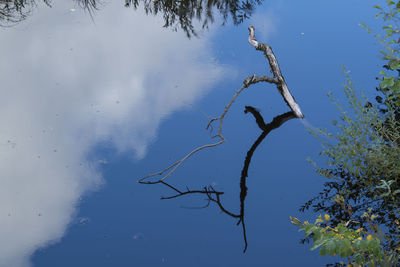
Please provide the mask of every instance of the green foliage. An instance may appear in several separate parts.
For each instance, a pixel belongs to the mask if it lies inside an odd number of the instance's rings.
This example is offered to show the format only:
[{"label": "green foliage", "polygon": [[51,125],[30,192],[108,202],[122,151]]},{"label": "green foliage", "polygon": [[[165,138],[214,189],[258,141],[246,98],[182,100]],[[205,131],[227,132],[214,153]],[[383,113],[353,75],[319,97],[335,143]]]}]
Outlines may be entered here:
[{"label": "green foliage", "polygon": [[[370,229],[375,232],[370,233],[364,228],[359,226],[359,223],[351,220],[347,221],[346,223],[342,222],[334,226],[330,226],[331,215],[325,214],[323,219],[320,214],[313,224],[307,221],[301,222],[298,218],[290,217],[292,224],[298,226],[300,231],[304,231],[306,237],[312,238],[313,244],[311,250],[319,249],[321,256],[329,255],[330,256],[339,256],[342,258],[346,258],[349,266],[396,266],[400,258],[398,254],[386,250],[381,241],[385,237],[380,228],[373,222],[380,216],[364,212],[363,216],[368,223]],[[351,213],[351,208],[346,205],[342,196],[337,195],[333,200],[339,204],[345,212]],[[355,223],[359,227],[349,227],[350,223]],[[400,250],[400,247],[395,249]],[[368,209],[370,212],[372,209]]]},{"label": "green foliage", "polygon": [[[319,225],[309,226],[304,225],[301,229],[305,231],[307,238],[312,232],[314,243],[313,249],[321,247],[320,251],[322,255],[350,257],[354,263],[365,262],[379,262],[383,260],[382,256],[395,258],[399,257],[400,237],[400,229],[399,225],[400,215],[400,154],[399,139],[400,125],[392,110],[382,114],[376,105],[369,103],[366,98],[357,96],[356,91],[349,77],[346,73],[347,82],[344,87],[347,100],[352,112],[345,110],[339,103],[335,102],[341,112],[340,120],[332,122],[339,131],[335,134],[329,134],[324,129],[312,133],[323,142],[324,149],[319,154],[327,158],[328,168],[321,168],[315,165],[319,174],[328,178],[323,192],[305,204],[301,211],[312,207],[314,211],[330,214],[333,219],[323,229]],[[355,231],[362,229],[371,232],[377,232],[377,228],[381,228],[382,235],[379,243],[371,241],[357,241],[360,236],[354,235]],[[366,212],[376,214],[375,226],[369,224],[368,217],[365,216]],[[381,256],[377,254],[377,250],[365,251],[373,246],[380,246]],[[333,235],[335,233],[344,234],[344,236]],[[340,196],[340,200],[335,196]]]},{"label": "green foliage", "polygon": [[347,111],[331,96],[341,113],[340,121],[332,121],[339,131],[335,134],[328,134],[324,129],[312,133],[323,142],[324,149],[319,154],[327,157],[327,165],[334,168],[317,168],[317,172],[321,175],[335,180],[341,186],[335,186],[336,190],[333,195],[337,193],[346,197],[347,202],[363,203],[368,198],[378,205],[375,208],[399,214],[398,200],[400,195],[400,154],[399,141],[400,125],[393,112],[381,113],[377,105],[370,104],[364,96],[357,96],[355,87],[346,72],[346,82],[344,89],[351,113]]},{"label": "green foliage", "polygon": [[[332,122],[337,129],[337,133],[329,133],[325,130],[311,132],[322,142],[324,149],[319,153],[326,158],[328,167],[322,168],[313,163],[320,175],[328,178],[321,193],[303,205],[301,211],[311,209],[316,212],[329,213],[332,218],[328,221],[305,225],[301,223],[301,229],[305,231],[307,241],[312,237],[314,244],[313,248],[320,248],[320,253],[324,255],[338,255],[345,258],[350,258],[354,264],[382,264],[390,259],[397,259],[400,254],[400,225],[400,84],[400,44],[400,1],[386,1],[386,7],[375,6],[378,10],[377,17],[382,18],[386,24],[382,28],[383,34],[375,34],[365,24],[361,25],[376,38],[383,47],[381,51],[385,64],[379,74],[380,81],[375,101],[371,102],[362,94],[358,93],[348,74],[344,72],[346,79],[344,86],[345,95],[348,102],[345,109],[331,94],[331,99],[337,106],[341,114],[339,119]],[[371,218],[368,214],[374,214],[374,224],[370,224]],[[366,235],[372,238],[365,240]]]},{"label": "green foliage", "polygon": [[386,1],[387,7],[385,8],[376,5],[375,8],[378,9],[377,17],[382,18],[385,24],[382,28],[383,34],[374,34],[372,29],[368,28],[364,22],[361,26],[364,28],[370,33],[374,35],[377,40],[384,47],[380,51],[386,63],[384,67],[388,72],[383,71],[379,72],[381,82],[377,90],[383,94],[383,98],[380,96],[376,98],[377,102],[386,106],[381,110],[384,114],[388,111],[393,112],[397,117],[398,120],[400,115],[399,105],[400,91],[400,82],[398,74],[400,69],[400,60],[399,56],[400,52],[400,45],[399,47],[400,40],[399,35],[400,37],[400,1],[395,2],[393,1]]},{"label": "green foliage", "polygon": [[306,221],[302,222],[296,218],[291,217],[291,223],[299,227],[299,231],[304,231],[306,237],[311,235],[313,242],[312,250],[319,249],[321,256],[329,255],[330,256],[339,256],[342,258],[346,258],[349,266],[396,266],[398,259],[386,254],[384,249],[381,245],[381,241],[377,235],[366,232],[363,228],[354,229],[348,228],[348,223],[341,223],[333,227],[327,225],[330,217],[329,215],[325,215],[325,221],[320,214],[313,224]]}]

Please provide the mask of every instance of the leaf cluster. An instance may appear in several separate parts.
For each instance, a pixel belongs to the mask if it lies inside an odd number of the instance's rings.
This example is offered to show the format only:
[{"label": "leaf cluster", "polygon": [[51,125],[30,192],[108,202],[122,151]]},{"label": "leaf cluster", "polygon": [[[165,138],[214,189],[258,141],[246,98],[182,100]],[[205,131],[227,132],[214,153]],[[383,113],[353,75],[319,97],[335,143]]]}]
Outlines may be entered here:
[{"label": "leaf cluster", "polygon": [[[376,234],[372,234],[366,231],[362,227],[355,229],[348,227],[350,220],[346,223],[340,223],[333,227],[329,226],[330,216],[331,215],[325,214],[323,219],[320,214],[313,224],[306,221],[302,222],[298,219],[290,216],[291,223],[299,227],[299,231],[304,231],[306,237],[311,237],[313,241],[313,245],[311,250],[320,249],[320,255],[339,256],[342,258],[346,258],[348,262],[348,266],[396,266],[398,259],[392,255],[387,255],[381,245],[381,241]],[[370,216],[367,214],[369,220],[375,215]]]},{"label": "leaf cluster", "polygon": [[[374,224],[381,229],[382,233],[381,244],[387,254],[398,256],[400,252],[396,249],[400,246],[400,230],[399,226],[400,214],[399,206],[400,202],[400,78],[399,40],[396,40],[400,32],[399,24],[400,14],[400,2],[386,1],[387,7],[374,6],[379,10],[377,17],[383,18],[386,25],[382,27],[383,35],[373,34],[383,46],[381,52],[386,63],[377,78],[380,82],[377,91],[379,95],[371,102],[362,94],[358,93],[347,72],[343,71],[347,80],[344,86],[344,90],[348,104],[345,109],[331,94],[332,100],[338,108],[341,114],[339,120],[332,122],[338,131],[334,134],[322,129],[311,132],[323,143],[323,149],[319,154],[326,158],[327,167],[321,168],[311,161],[320,175],[329,178],[321,192],[302,206],[301,211],[311,209],[316,212],[323,212],[332,215],[331,227],[338,226],[347,221],[347,228],[353,230],[362,228],[374,232],[376,227],[371,226],[365,216],[366,212],[378,215]],[[341,197],[343,201],[335,201],[336,194]],[[366,29],[371,33],[372,29]]]}]

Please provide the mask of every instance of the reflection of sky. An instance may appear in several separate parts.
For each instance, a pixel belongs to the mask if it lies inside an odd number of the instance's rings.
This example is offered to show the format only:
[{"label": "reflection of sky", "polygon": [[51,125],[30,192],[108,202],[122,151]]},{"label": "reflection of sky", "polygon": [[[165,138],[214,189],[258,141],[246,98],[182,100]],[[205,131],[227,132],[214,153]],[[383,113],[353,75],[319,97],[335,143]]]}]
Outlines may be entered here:
[{"label": "reflection of sky", "polygon": [[[186,40],[184,34],[161,29],[162,21],[122,7],[116,0],[111,6],[106,5],[96,14],[94,23],[80,11],[71,12],[68,3],[40,9],[28,20],[15,28],[2,29],[0,46],[3,52],[0,68],[3,92],[0,120],[3,125],[1,133],[0,191],[0,264],[7,266],[22,266],[34,251],[33,266],[320,266],[328,260],[308,251],[308,247],[298,243],[301,235],[289,222],[289,215],[311,220],[312,214],[299,214],[298,207],[319,191],[322,182],[305,159],[309,156],[316,157],[320,146],[306,131],[299,121],[293,120],[271,133],[255,153],[249,172],[246,216],[249,247],[246,255],[242,254],[242,235],[234,220],[222,213],[214,206],[201,210],[182,209],[181,206],[200,206],[205,204],[202,196],[160,202],[159,197],[173,193],[160,186],[137,185],[137,178],[166,166],[196,146],[209,141],[204,127],[208,121],[202,113],[214,116],[220,113],[247,74],[268,74],[266,60],[247,43],[247,24],[237,27],[214,27],[200,39]],[[357,24],[363,21],[374,23],[372,4],[361,1],[307,2],[279,1],[259,9],[253,21],[259,41],[267,40],[274,49],[289,87],[312,125],[327,127],[336,114],[325,94],[331,90],[340,96],[343,78],[339,64],[346,64],[357,85],[371,91],[379,62],[377,49],[372,40]],[[288,109],[274,87],[262,84],[250,88],[241,95],[225,121],[224,131],[228,141],[221,147],[204,152],[192,158],[169,180],[176,185],[188,185],[192,188],[215,183],[216,189],[226,191],[223,202],[233,210],[238,209],[239,179],[245,152],[260,133],[252,117],[243,114],[244,105],[252,105],[260,109],[266,121]],[[99,190],[90,194],[82,194],[95,189]]]}]

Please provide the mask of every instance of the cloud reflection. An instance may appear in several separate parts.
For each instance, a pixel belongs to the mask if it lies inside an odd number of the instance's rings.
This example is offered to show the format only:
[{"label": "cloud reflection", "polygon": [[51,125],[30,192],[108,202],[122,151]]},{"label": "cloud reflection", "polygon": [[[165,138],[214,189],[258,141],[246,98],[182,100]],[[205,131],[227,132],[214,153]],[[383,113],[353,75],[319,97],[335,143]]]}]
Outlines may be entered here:
[{"label": "cloud reflection", "polygon": [[0,65],[1,92],[0,105],[0,215],[0,266],[23,267],[30,265],[29,260],[34,251],[60,240],[74,217],[79,199],[85,192],[98,188],[102,183],[101,173],[97,171],[98,162],[88,162],[87,153],[100,141],[111,140],[119,152],[134,151],[138,157],[143,157],[149,142],[153,139],[162,118],[193,102],[210,90],[225,73],[224,69],[213,62],[207,38],[187,40],[184,33],[176,33],[162,27],[162,20],[121,7],[119,2],[103,6],[92,21],[82,10],[70,11],[73,7],[66,1],[59,1],[51,8],[41,8],[31,17],[14,28],[1,30],[2,39],[0,46],[3,53]]}]

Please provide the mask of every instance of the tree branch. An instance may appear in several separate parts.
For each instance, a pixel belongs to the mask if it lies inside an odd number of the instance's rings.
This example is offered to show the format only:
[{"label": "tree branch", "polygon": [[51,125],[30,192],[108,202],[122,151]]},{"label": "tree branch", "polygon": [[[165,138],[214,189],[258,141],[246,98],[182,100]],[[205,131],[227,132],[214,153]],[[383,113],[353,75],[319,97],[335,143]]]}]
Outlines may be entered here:
[{"label": "tree branch", "polygon": [[[294,113],[296,117],[300,118],[304,117],[298,105],[295,101],[288,88],[281,73],[277,60],[270,46],[257,42],[255,36],[255,31],[252,25],[249,29],[249,43],[258,50],[264,51],[264,54],[269,63],[273,77],[253,75],[245,78],[242,87],[238,89],[219,117],[213,118],[209,121],[206,128],[207,130],[211,128],[214,121],[219,121],[218,133],[211,138],[219,137],[219,141],[214,143],[208,144],[198,147],[189,153],[180,160],[172,164],[166,168],[158,172],[150,174],[139,179],[138,182],[142,184],[156,184],[163,181],[174,173],[179,166],[194,154],[204,149],[218,146],[225,142],[226,140],[222,134],[223,121],[230,108],[236,99],[243,90],[251,85],[261,82],[266,82],[275,84],[285,101]],[[162,178],[154,181],[149,181],[149,178],[164,175]]]},{"label": "tree branch", "polygon": [[240,184],[240,213],[236,214],[231,212],[224,207],[219,197],[225,193],[217,191],[211,186],[205,187],[201,190],[191,190],[187,187],[185,192],[178,189],[163,181],[160,182],[178,193],[168,197],[161,197],[161,199],[172,199],[191,194],[206,194],[208,202],[205,207],[208,207],[209,202],[213,202],[217,204],[221,211],[234,218],[238,219],[237,224],[238,225],[242,224],[243,238],[245,245],[243,252],[246,252],[248,244],[244,217],[245,215],[245,200],[247,196],[247,189],[246,183],[248,175],[248,170],[254,153],[257,148],[271,131],[279,127],[287,121],[296,117],[292,111],[276,116],[269,124],[265,124],[263,117],[257,109],[251,106],[245,106],[245,113],[250,112],[255,118],[258,125],[263,132],[261,134],[253,144],[247,153],[241,173]]},{"label": "tree branch", "polygon": [[[227,113],[234,102],[241,92],[246,88],[253,84],[260,82],[269,81],[273,81],[273,79],[266,76],[258,76],[254,75],[246,78],[243,82],[243,86],[237,90],[235,94],[230,101],[226,106],[223,112],[219,117],[213,118],[208,122],[206,129],[208,130],[213,122],[218,120],[219,124],[218,133],[211,138],[219,137],[220,141],[198,147],[189,153],[184,157],[180,160],[172,164],[163,170],[155,173],[150,174],[139,179],[138,182],[142,184],[155,184],[160,183],[173,174],[180,165],[194,154],[203,149],[213,147],[220,145],[226,141],[226,140],[222,134],[223,121]],[[168,173],[158,180],[152,181],[146,181],[150,178],[156,176],[163,175],[164,173]]]},{"label": "tree branch", "polygon": [[[275,129],[280,127],[284,123],[289,120],[295,118],[302,118],[304,117],[298,105],[289,91],[282,75],[277,61],[271,49],[268,45],[259,43],[255,40],[254,27],[249,28],[249,43],[258,50],[262,50],[269,63],[273,77],[252,75],[248,77],[243,81],[243,85],[239,88],[224,109],[222,113],[219,117],[213,118],[208,122],[206,129],[212,129],[212,123],[219,120],[218,133],[211,138],[220,138],[217,142],[201,146],[193,150],[180,160],[174,163],[163,170],[140,178],[138,182],[144,184],[154,184],[161,183],[178,193],[168,197],[163,197],[160,199],[171,199],[191,194],[203,194],[207,196],[208,202],[206,208],[210,202],[216,203],[222,212],[234,218],[238,219],[237,225],[242,224],[244,244],[245,242],[244,253],[247,249],[247,240],[245,223],[244,219],[245,211],[245,201],[247,194],[247,189],[246,182],[248,175],[248,171],[252,157],[256,149],[270,132]],[[261,114],[256,108],[249,106],[245,106],[245,113],[251,112],[262,132],[247,153],[241,173],[240,182],[240,213],[236,214],[229,211],[223,206],[220,197],[225,193],[217,191],[211,186],[205,187],[201,190],[191,190],[186,187],[186,191],[182,191],[165,182],[165,179],[172,175],[181,164],[194,154],[203,149],[217,146],[225,142],[224,136],[222,135],[223,121],[233,103],[242,91],[249,86],[259,82],[266,82],[275,84],[285,101],[292,110],[274,117],[270,123],[266,124]],[[158,180],[148,181],[149,178],[161,175],[165,175]]]},{"label": "tree branch", "polygon": [[256,40],[255,35],[255,30],[254,26],[249,26],[249,37],[248,42],[256,49],[264,52],[264,55],[267,59],[269,63],[271,71],[274,77],[272,77],[278,81],[277,86],[278,89],[285,101],[294,113],[296,117],[301,118],[305,118],[299,106],[292,95],[289,90],[282,74],[277,60],[273,52],[271,47],[266,44],[260,43]]}]

